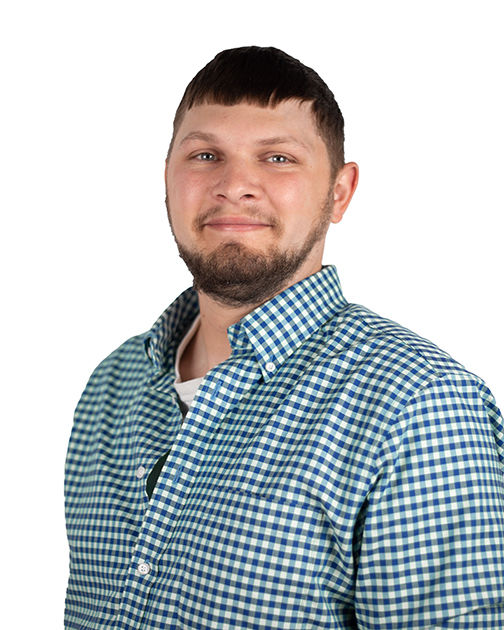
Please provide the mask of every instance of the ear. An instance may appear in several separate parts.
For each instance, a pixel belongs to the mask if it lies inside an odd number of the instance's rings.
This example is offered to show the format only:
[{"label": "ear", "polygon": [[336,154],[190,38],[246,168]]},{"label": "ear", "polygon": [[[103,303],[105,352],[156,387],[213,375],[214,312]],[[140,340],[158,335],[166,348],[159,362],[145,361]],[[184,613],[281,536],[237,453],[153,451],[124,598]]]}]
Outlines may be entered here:
[{"label": "ear", "polygon": [[350,202],[358,183],[359,173],[358,165],[354,162],[349,162],[342,167],[337,174],[333,190],[334,192],[334,204],[331,222],[338,223],[342,218]]},{"label": "ear", "polygon": [[165,160],[164,179],[165,185],[165,189],[167,189],[167,183],[168,165],[168,160],[169,160],[168,156]]}]

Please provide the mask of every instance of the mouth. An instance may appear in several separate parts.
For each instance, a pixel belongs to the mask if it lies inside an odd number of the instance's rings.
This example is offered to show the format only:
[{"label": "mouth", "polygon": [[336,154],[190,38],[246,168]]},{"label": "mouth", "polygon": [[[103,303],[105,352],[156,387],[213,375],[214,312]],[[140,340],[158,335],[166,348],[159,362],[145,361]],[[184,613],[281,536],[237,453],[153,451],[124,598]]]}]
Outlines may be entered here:
[{"label": "mouth", "polygon": [[243,216],[227,216],[210,219],[203,224],[203,226],[214,230],[226,232],[242,232],[259,230],[272,227],[273,226],[269,223],[249,217]]}]

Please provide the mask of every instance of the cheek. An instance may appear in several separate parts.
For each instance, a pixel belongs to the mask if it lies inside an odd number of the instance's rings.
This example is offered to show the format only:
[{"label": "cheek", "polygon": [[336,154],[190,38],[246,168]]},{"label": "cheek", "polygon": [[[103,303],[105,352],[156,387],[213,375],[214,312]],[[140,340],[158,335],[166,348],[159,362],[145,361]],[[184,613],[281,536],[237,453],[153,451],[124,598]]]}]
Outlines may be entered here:
[{"label": "cheek", "polygon": [[293,175],[285,173],[280,177],[273,177],[267,183],[268,196],[273,204],[277,207],[279,211],[283,212],[297,205],[304,203],[309,194],[309,189],[306,182],[299,178]]},{"label": "cheek", "polygon": [[167,190],[168,204],[172,223],[175,231],[181,235],[190,229],[195,218],[204,206],[205,193],[202,178],[190,173],[173,171],[175,172],[168,174],[167,183]]},{"label": "cheek", "polygon": [[311,221],[311,217],[317,205],[317,199],[316,192],[310,182],[303,179],[286,177],[286,178],[276,182],[269,187],[270,195],[270,199],[277,212],[286,223],[302,225]]},{"label": "cheek", "polygon": [[278,181],[276,186],[270,186],[270,198],[283,226],[283,239],[292,244],[296,243],[301,244],[307,236],[320,221],[323,207],[327,197],[327,190],[325,182],[321,183],[317,178],[293,178],[289,181]]},{"label": "cheek", "polygon": [[204,184],[201,177],[196,174],[183,171],[174,174],[168,177],[167,191],[171,204],[183,207],[189,209],[200,199],[203,192]]}]

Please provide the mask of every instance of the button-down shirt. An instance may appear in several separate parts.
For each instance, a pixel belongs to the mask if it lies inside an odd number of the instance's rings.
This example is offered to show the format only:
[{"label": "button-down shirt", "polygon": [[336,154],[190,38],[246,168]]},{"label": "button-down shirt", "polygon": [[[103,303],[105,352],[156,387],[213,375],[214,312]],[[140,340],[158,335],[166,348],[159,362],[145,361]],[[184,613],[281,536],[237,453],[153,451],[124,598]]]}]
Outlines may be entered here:
[{"label": "button-down shirt", "polygon": [[[288,288],[229,328],[232,356],[207,373],[183,422],[173,385],[175,350],[198,312],[197,294],[188,289],[166,310],[148,334],[129,339],[96,368],[78,404],[66,464],[66,510],[71,562],[65,617],[66,629],[217,629],[425,628],[433,626],[490,630],[504,628],[504,441],[502,417],[484,383],[427,340],[343,298],[334,266],[328,267]],[[146,493],[146,479],[156,462],[168,453],[151,498]]]}]

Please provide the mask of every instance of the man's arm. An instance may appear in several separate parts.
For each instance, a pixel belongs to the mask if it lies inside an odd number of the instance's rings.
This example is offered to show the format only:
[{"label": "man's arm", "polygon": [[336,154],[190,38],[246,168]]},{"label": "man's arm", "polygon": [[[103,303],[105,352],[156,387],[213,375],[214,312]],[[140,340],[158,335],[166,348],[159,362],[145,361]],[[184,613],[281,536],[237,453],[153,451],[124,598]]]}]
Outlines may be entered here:
[{"label": "man's arm", "polygon": [[499,629],[504,627],[504,481],[502,443],[502,419],[488,390],[471,374],[456,374],[437,379],[415,396],[401,412],[378,459],[382,477],[371,495],[362,536],[356,586],[356,614],[360,628],[425,628],[430,627]]}]

